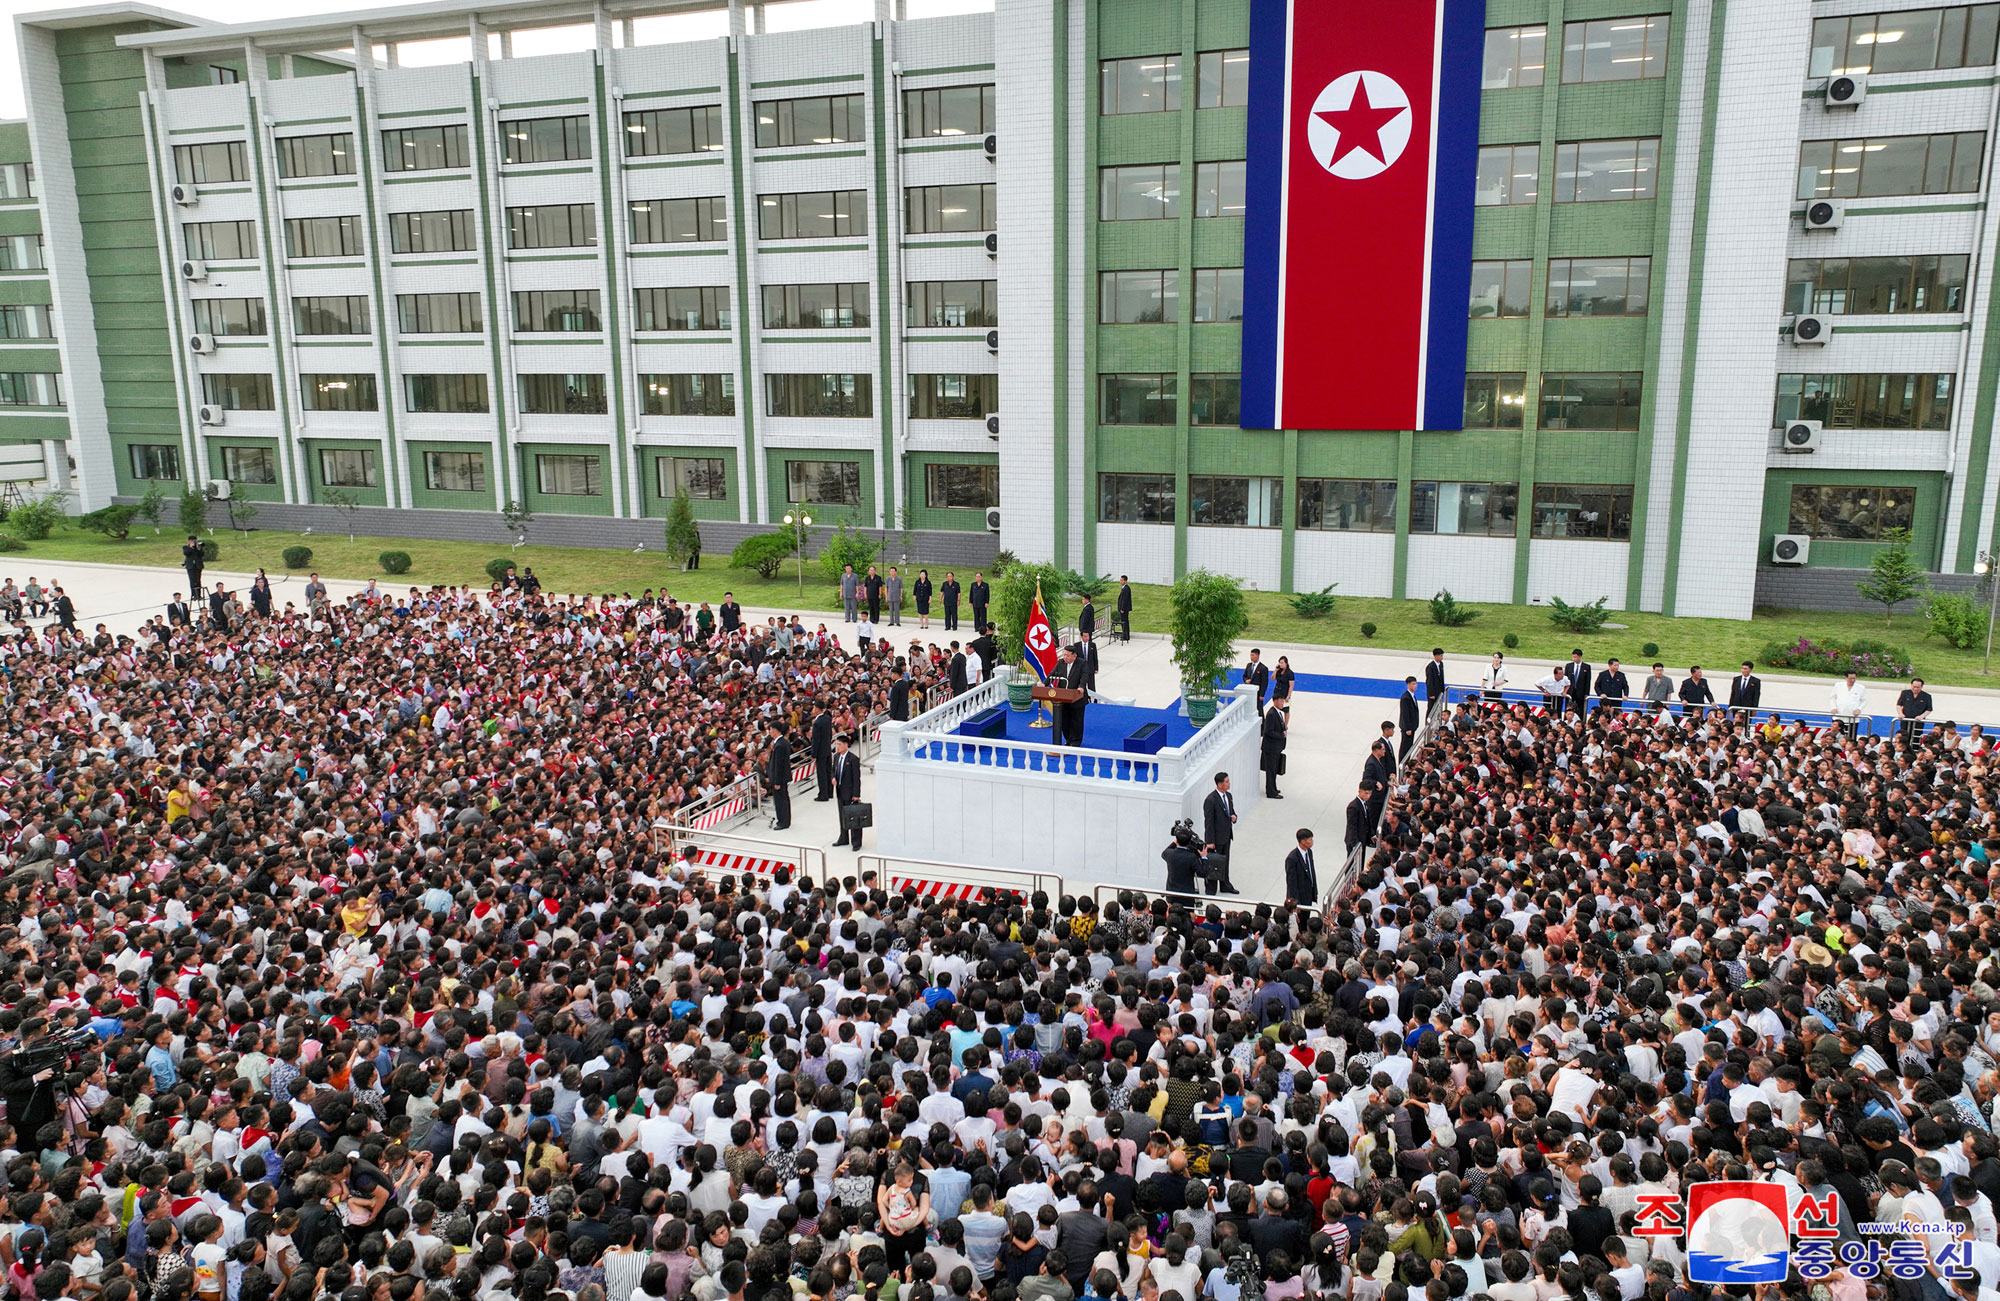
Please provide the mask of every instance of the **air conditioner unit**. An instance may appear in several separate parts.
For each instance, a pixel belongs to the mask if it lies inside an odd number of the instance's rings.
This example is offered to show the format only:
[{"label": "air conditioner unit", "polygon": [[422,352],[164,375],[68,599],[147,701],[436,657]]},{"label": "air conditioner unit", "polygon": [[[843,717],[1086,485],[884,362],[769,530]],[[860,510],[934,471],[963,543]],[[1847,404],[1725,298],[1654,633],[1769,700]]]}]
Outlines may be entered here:
[{"label": "air conditioner unit", "polygon": [[988,531],[996,533],[1000,531],[1000,511],[998,507],[988,507],[985,511],[985,524]]},{"label": "air conditioner unit", "polygon": [[197,413],[199,423],[204,426],[219,427],[226,423],[226,412],[223,406],[215,404],[204,404],[198,407]]},{"label": "air conditioner unit", "polygon": [[997,157],[997,134],[989,134],[984,137],[983,150],[985,157],[990,161],[995,161]]},{"label": "air conditioner unit", "polygon": [[199,194],[194,186],[185,184],[174,184],[170,190],[170,198],[176,205],[184,207],[193,207],[199,205]]},{"label": "air conditioner unit", "polygon": [[189,338],[189,346],[191,351],[198,355],[206,355],[213,354],[216,350],[214,335],[207,333],[194,333]]},{"label": "air conditioner unit", "polygon": [[985,422],[987,432],[989,437],[997,439],[1000,431],[1000,416],[996,413],[988,415]]},{"label": "air conditioner unit", "polygon": [[1811,420],[1795,420],[1786,423],[1781,433],[1780,450],[1786,453],[1800,454],[1817,452],[1822,438],[1822,422]]},{"label": "air conditioner unit", "polygon": [[1829,111],[1837,109],[1857,109],[1866,98],[1867,84],[1865,76],[1850,74],[1840,74],[1828,78],[1824,86],[1825,95],[1824,108]]},{"label": "air conditioner unit", "polygon": [[1807,205],[1802,213],[1804,226],[1807,231],[1831,231],[1840,228],[1844,214],[1844,205],[1830,200],[1814,200]]},{"label": "air conditioner unit", "polygon": [[180,264],[180,272],[184,280],[191,281],[203,281],[207,279],[207,269],[204,261],[197,259],[185,259]]},{"label": "air conditioner unit", "polygon": [[1834,327],[1829,317],[1820,315],[1799,315],[1792,318],[1792,331],[1791,340],[1794,346],[1802,347],[1813,346],[1825,346]]},{"label": "air conditioner unit", "polygon": [[989,352],[998,354],[1000,337],[997,329],[987,331],[986,337],[986,347]]},{"label": "air conditioner unit", "polygon": [[985,248],[986,252],[989,257],[997,257],[997,233],[990,233],[985,236]]},{"label": "air conditioner unit", "polygon": [[207,481],[205,495],[209,500],[224,501],[230,500],[231,495],[231,482],[225,479]]},{"label": "air conditioner unit", "polygon": [[1773,537],[1771,549],[1772,564],[1793,566],[1808,564],[1810,537],[1805,535],[1780,534]]}]

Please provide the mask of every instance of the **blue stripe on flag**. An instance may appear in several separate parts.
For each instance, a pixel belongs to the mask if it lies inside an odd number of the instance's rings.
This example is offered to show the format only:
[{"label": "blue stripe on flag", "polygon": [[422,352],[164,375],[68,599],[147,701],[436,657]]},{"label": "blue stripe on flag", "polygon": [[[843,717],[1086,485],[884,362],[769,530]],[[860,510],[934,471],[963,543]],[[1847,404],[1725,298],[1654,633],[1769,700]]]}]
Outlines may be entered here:
[{"label": "blue stripe on flag", "polygon": [[1287,164],[1284,139],[1287,41],[1291,0],[1252,0],[1250,38],[1252,51],[1247,117],[1249,149],[1246,198],[1244,316],[1241,334],[1240,427],[1246,429],[1280,428],[1281,413],[1276,373],[1281,344],[1278,315],[1279,288],[1283,274],[1282,224],[1283,181]]},{"label": "blue stripe on flag", "polygon": [[1486,0],[1443,0],[1434,186],[1425,383],[1422,429],[1457,430],[1463,427],[1468,319],[1466,304],[1472,258],[1480,103]]}]

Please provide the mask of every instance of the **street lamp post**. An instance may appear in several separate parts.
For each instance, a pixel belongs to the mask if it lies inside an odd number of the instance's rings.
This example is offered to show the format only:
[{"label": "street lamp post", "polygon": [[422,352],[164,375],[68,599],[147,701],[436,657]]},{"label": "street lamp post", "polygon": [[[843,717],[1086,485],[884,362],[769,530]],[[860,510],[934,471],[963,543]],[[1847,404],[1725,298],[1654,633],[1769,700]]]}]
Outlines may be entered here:
[{"label": "street lamp post", "polygon": [[1984,579],[1989,610],[1989,623],[1982,663],[1982,674],[1990,674],[1990,662],[1994,633],[1996,605],[2000,605],[1996,600],[2000,593],[1996,588],[1996,577],[1994,573],[1996,558],[1992,553],[1982,552],[1975,565],[1975,573]]},{"label": "street lamp post", "polygon": [[788,513],[782,518],[785,525],[793,532],[798,565],[798,588],[801,599],[803,594],[803,563],[808,530],[812,522],[811,517],[802,513],[798,517]]}]

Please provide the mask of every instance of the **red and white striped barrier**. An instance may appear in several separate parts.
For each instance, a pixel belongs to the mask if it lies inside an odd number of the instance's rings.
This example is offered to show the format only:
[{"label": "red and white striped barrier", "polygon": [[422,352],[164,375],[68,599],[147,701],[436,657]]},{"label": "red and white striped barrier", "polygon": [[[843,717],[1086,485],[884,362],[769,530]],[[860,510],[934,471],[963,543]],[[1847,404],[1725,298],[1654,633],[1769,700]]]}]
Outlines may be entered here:
[{"label": "red and white striped barrier", "polygon": [[[783,860],[756,855],[705,848],[700,850],[694,861],[699,870],[735,874],[748,873],[762,880],[771,878],[779,867],[796,869],[796,865]],[[913,888],[919,896],[948,899],[974,899],[980,897],[989,887],[938,879],[892,875],[887,882],[891,894]]]},{"label": "red and white striped barrier", "polygon": [[733,853],[712,849],[701,849],[694,860],[697,867],[703,870],[727,873],[749,873],[761,878],[772,877],[778,868],[794,866],[783,860],[762,857],[750,854]]},{"label": "red and white striped barrier", "polygon": [[907,888],[913,888],[919,896],[952,899],[973,899],[982,895],[988,887],[931,879],[890,876],[889,881],[890,893],[900,893]]},{"label": "red and white striped barrier", "polygon": [[689,830],[710,830],[744,812],[748,806],[747,797],[738,794],[701,812],[687,825]]}]

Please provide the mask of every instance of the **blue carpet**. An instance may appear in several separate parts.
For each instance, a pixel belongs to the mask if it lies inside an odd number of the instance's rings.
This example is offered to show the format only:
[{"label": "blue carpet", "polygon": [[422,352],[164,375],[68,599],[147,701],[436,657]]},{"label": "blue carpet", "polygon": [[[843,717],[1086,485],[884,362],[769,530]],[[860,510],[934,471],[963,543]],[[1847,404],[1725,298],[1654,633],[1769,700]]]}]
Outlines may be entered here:
[{"label": "blue carpet", "polygon": [[[1295,675],[1293,686],[1294,692],[1304,692],[1394,699],[1402,694],[1404,683],[1399,679],[1374,678],[1339,675],[1305,673]],[[1230,669],[1225,685],[1232,687],[1242,682],[1241,667]],[[1421,680],[1418,685],[1418,697],[1421,701],[1424,695]]]},{"label": "blue carpet", "polygon": [[[1174,708],[1160,709],[1093,704],[1085,709],[1084,748],[1120,752],[1125,737],[1147,722],[1161,722],[1166,728],[1165,746],[1179,746],[1191,739],[1196,728]],[[1040,756],[980,744],[981,738],[952,736],[918,751],[918,757],[988,766],[1012,759],[1014,767],[1045,771]],[[1028,724],[1040,715],[1034,710],[1016,713],[1010,709],[1005,713],[1008,740],[1050,745],[1053,728],[1033,729]],[[1138,765],[1126,760],[1115,761],[1113,775],[1122,780],[1151,781],[1150,756],[1136,755]],[[1073,753],[1059,757],[1059,771],[1076,775],[1082,757]],[[1095,775],[1095,760],[1085,761],[1086,770]]]}]

